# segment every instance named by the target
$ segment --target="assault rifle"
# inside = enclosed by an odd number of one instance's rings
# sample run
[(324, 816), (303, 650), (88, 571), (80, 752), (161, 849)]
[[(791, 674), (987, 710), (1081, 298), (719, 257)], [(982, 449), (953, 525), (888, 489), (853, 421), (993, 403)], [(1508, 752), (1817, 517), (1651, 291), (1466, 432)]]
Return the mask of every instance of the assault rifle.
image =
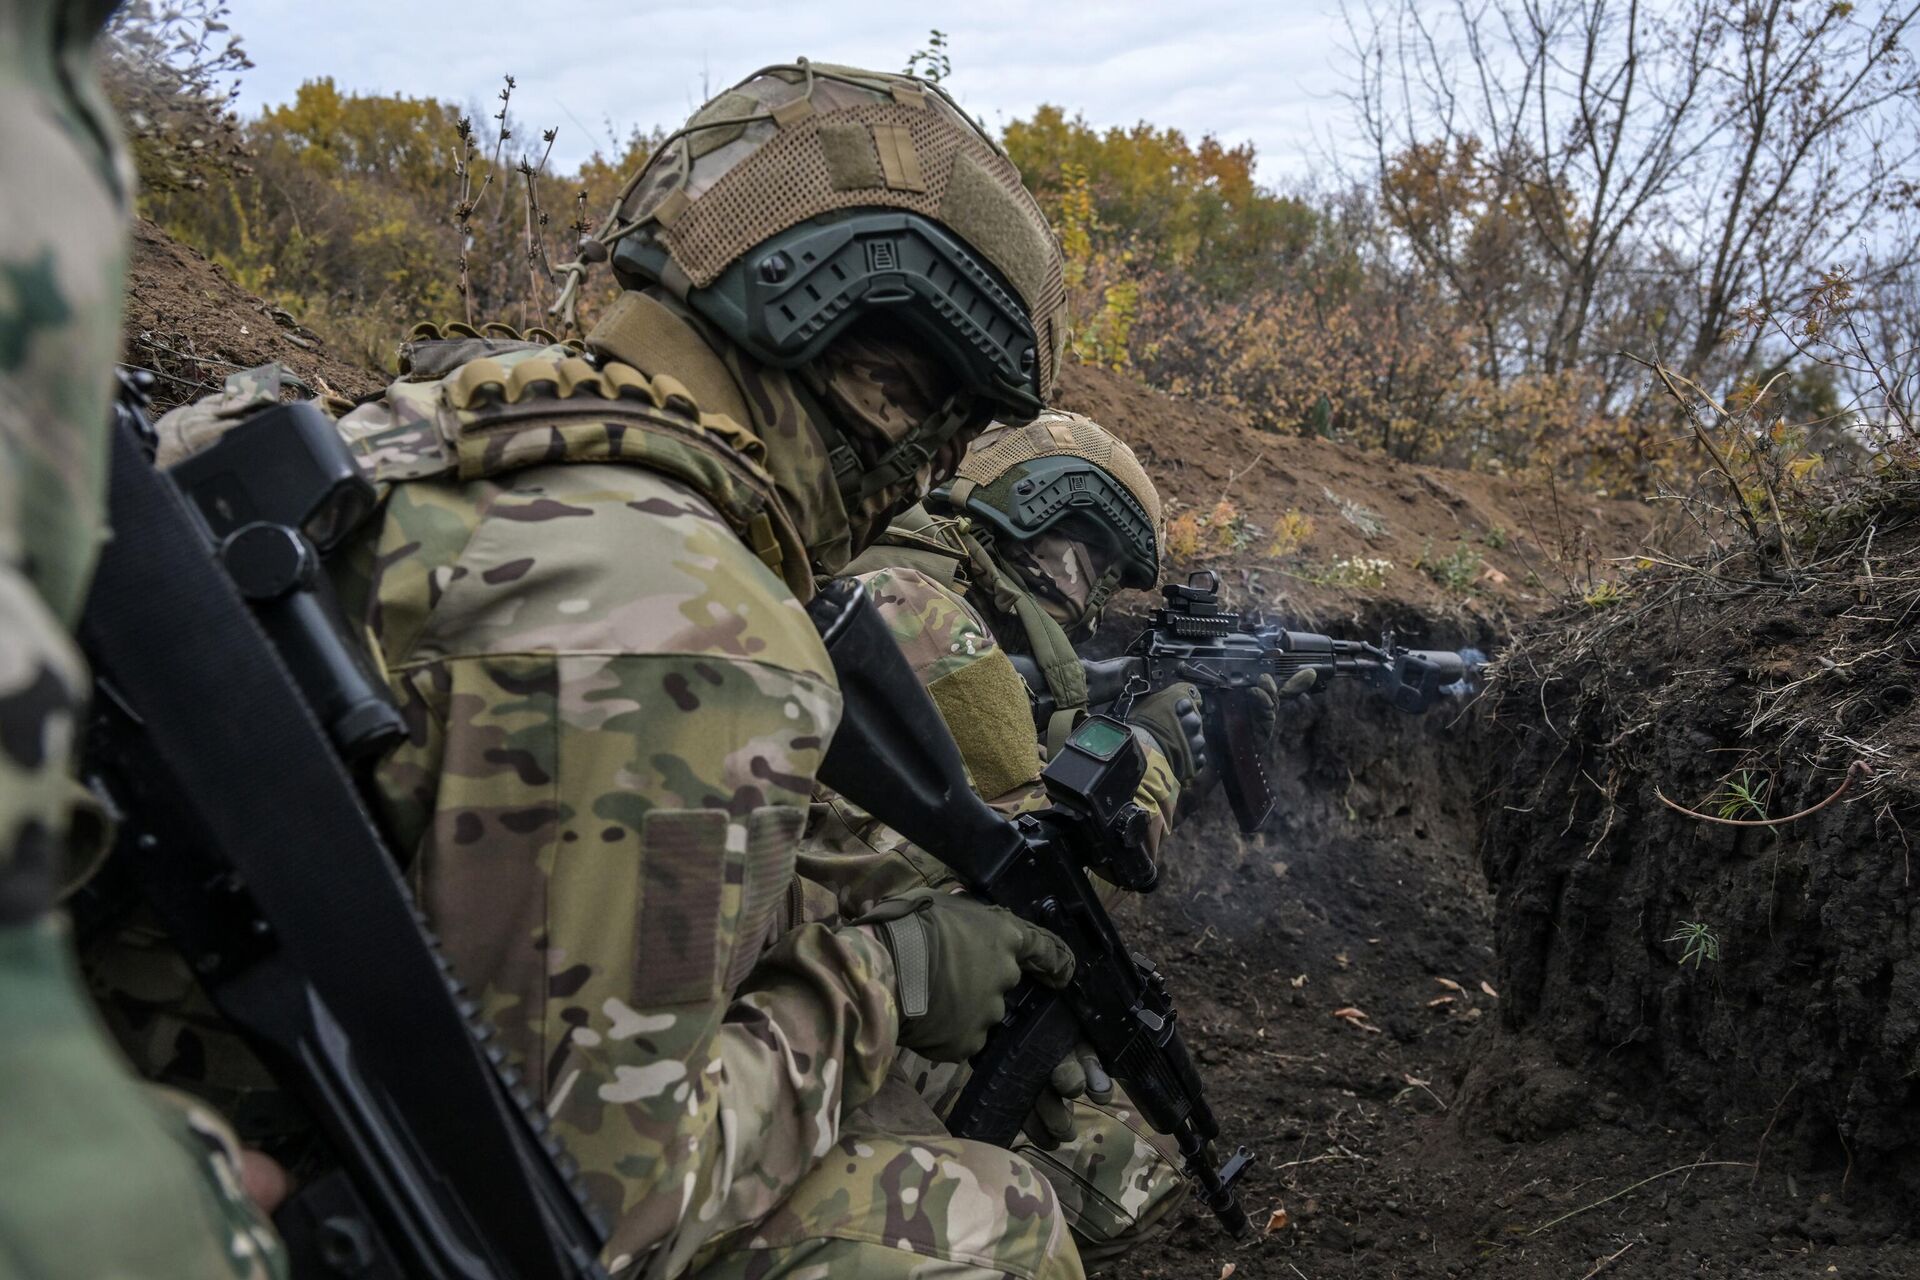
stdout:
[(958, 748), (887, 628), (857, 584), (843, 580), (828, 585), (809, 607), (838, 675), (845, 707), (820, 773), (819, 779), (944, 862), (970, 891), (1058, 934), (1076, 956), (1075, 974), (1062, 992), (1023, 983), (1012, 998), (1005, 1020), (972, 1063), (973, 1073), (947, 1120), (953, 1133), (1009, 1146), (1055, 1067), (1084, 1039), (1154, 1128), (1176, 1139), (1188, 1176), (1224, 1226), (1237, 1237), (1249, 1229), (1233, 1188), (1252, 1157), (1243, 1147), (1217, 1167), (1212, 1146), (1219, 1132), (1164, 981), (1153, 965), (1127, 948), (1088, 879), (1089, 867), (1123, 888), (1150, 889), (1158, 871), (1144, 847), (1148, 818), (1132, 799), (1147, 762), (1127, 725), (1104, 715), (1088, 717), (1042, 775), (1051, 808), (1009, 820), (991, 809), (970, 790)]
[[(1084, 662), (1091, 708), (1108, 708), (1123, 719), (1135, 697), (1185, 680), (1201, 689), (1208, 761), (1216, 762), (1241, 830), (1255, 832), (1270, 818), (1275, 802), (1265, 773), (1264, 748), (1255, 735), (1251, 691), (1263, 675), (1283, 685), (1300, 670), (1315, 671), (1315, 689), (1324, 690), (1338, 677), (1356, 677), (1384, 691), (1398, 709), (1414, 714), (1431, 706), (1444, 690), (1467, 677), (1479, 661), (1463, 652), (1409, 649), (1396, 644), (1390, 632), (1379, 644), (1281, 628), (1257, 613), (1237, 614), (1220, 604), (1217, 574), (1200, 570), (1185, 583), (1163, 586), (1164, 602), (1122, 657)], [(1052, 696), (1034, 660), (1024, 655), (1011, 655), (1031, 694), (1037, 727), (1044, 728), (1055, 709)]]
[(80, 633), (97, 680), (84, 774), (119, 817), (119, 840), (107, 873), (152, 906), (213, 1000), (314, 1118), (326, 1148), (325, 1171), (306, 1180), (275, 1215), (297, 1279), (574, 1280), (605, 1275), (596, 1260), (605, 1237), (556, 1142), (428, 934), (350, 771), (394, 744), (405, 724), (335, 606), (319, 561), (372, 506), (372, 491), (331, 425), (310, 403), (267, 408), (168, 474), (154, 469), (142, 386), (128, 379), (115, 415), (109, 499), (114, 537), (104, 551)]

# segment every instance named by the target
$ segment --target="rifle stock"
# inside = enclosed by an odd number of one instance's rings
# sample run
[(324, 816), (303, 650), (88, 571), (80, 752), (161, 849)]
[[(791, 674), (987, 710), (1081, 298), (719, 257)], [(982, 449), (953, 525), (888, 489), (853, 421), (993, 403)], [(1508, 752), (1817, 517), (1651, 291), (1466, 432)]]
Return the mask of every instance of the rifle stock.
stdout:
[[(1138, 658), (1122, 656), (1108, 659), (1082, 660), (1088, 691), (1088, 706), (1096, 708), (1107, 707), (1121, 697), (1134, 677), (1143, 673), (1143, 665)], [(1008, 652), (1009, 658), (1028, 689), (1037, 730), (1044, 731), (1054, 713), (1059, 709), (1038, 664), (1031, 655)]]

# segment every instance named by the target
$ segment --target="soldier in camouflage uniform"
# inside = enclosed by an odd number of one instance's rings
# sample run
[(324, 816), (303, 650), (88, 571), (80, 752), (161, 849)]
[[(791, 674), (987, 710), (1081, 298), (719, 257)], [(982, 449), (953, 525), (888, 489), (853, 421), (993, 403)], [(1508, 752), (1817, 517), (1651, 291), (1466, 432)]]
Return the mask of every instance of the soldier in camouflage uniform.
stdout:
[[(783, 929), (814, 772), (840, 715), (834, 674), (801, 602), (939, 477), (994, 414), (1037, 412), (1055, 374), (1064, 338), (1062, 264), (1043, 217), (999, 148), (935, 87), (904, 77), (801, 63), (764, 69), (707, 105), (638, 174), (572, 272), (609, 257), (625, 291), (578, 348), (428, 332), (405, 350), (403, 379), (339, 424), (383, 493), (380, 519), (343, 573), (343, 599), (359, 603), (413, 732), (378, 774), (379, 791), (431, 922), (615, 1222), (606, 1260), (620, 1274), (1077, 1277), (1081, 1267), (1049, 1184), (1022, 1157), (868, 1111), (902, 1044), (964, 1058), (993, 1019), (954, 1039), (941, 1025), (939, 958), (974, 948), (990, 1011), (1024, 970), (1058, 982), (1072, 961), (1050, 935), (955, 895), (891, 898), (866, 921)], [(894, 958), (916, 928), (934, 945), (933, 980)], [(149, 1006), (142, 1042), (169, 1055)], [(939, 926), (967, 907), (966, 929)]]
[(108, 8), (39, 0), (0, 0), (0, 1271), (9, 1275), (206, 1277), (283, 1275), (280, 1247), (241, 1192), (239, 1154), (222, 1125), (200, 1107), (138, 1085), (106, 1040), (78, 984), (54, 893), (102, 837), (72, 770), (88, 682), (71, 638), (104, 529), (103, 493), (108, 417), (122, 298), (132, 173), (94, 76), (91, 45)]
[[(1126, 445), (1084, 416), (1048, 411), (1024, 427), (996, 426), (971, 446), (955, 480), (936, 497), (941, 517), (916, 506), (848, 567), (865, 585), (955, 734), (976, 790), (997, 807), (1012, 813), (1047, 803), (1037, 780), (1045, 749), (1034, 741), (1027, 689), (1006, 653), (1047, 654), (1040, 667), (1062, 685), (1079, 671), (1071, 640), (1091, 633), (1113, 589), (1155, 584), (1165, 532), (1158, 494)], [(1082, 1096), (1076, 1064), (1067, 1064), (1067, 1095), (1046, 1098), (1018, 1147), (1055, 1186), (1086, 1262), (1111, 1261), (1168, 1223), (1187, 1195), (1176, 1149), (1133, 1110), (1123, 1094)], [(829, 797), (802, 861), (802, 874), (827, 890), (824, 900), (847, 912), (907, 885), (948, 883), (947, 868), (840, 798)], [(1157, 852), (1192, 774), (1180, 778), (1169, 758), (1191, 759), (1191, 746), (1160, 741), (1167, 729), (1153, 711), (1194, 695), (1187, 686), (1149, 701), (1139, 726), (1151, 763), (1139, 802), (1155, 816), (1149, 845)], [(966, 1081), (965, 1068), (904, 1055), (896, 1068), (937, 1113), (944, 1113)], [(995, 520), (950, 514), (968, 501), (1012, 500), (1015, 485), (1031, 481), (1021, 496), (1039, 531), (1018, 530), (994, 507)], [(1034, 504), (1050, 487), (1086, 496), (1040, 520)], [(1075, 698), (1057, 691), (1061, 735), (1086, 705), (1084, 679)]]

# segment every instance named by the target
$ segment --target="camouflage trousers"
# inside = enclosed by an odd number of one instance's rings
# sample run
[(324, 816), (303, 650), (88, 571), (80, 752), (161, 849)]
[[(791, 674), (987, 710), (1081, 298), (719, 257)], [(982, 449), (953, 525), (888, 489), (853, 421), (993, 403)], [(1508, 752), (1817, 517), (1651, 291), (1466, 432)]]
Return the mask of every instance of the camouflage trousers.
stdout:
[(1186, 1202), (1189, 1186), (1182, 1173), (1173, 1141), (1153, 1131), (1133, 1108), (1123, 1091), (1117, 1088), (1113, 1100), (1105, 1104), (1075, 1101), (1075, 1136), (1053, 1151), (1043, 1150), (1022, 1137), (1013, 1150), (1031, 1161), (1053, 1188), (1067, 1218), (1085, 1264), (1090, 1267), (1116, 1259), (1168, 1227), (1175, 1212)]
[[(1187, 1199), (1188, 1189), (1175, 1142), (1151, 1129), (1118, 1085), (1110, 1103), (1075, 1100), (1075, 1136), (1053, 1150), (1044, 1149), (1023, 1135), (1015, 1142), (1013, 1151), (1033, 1165), (1054, 1189), (1078, 1246), (1083, 1262), (1091, 1266), (1117, 1258), (1164, 1229)], [(935, 1064), (903, 1050), (894, 1069), (937, 1114), (945, 1115), (969, 1078), (966, 1064)]]
[(689, 1274), (697, 1280), (818, 1280), (857, 1275), (866, 1280), (1079, 1280), (1085, 1274), (1054, 1191), (1035, 1165), (1018, 1153), (950, 1136), (925, 1104), (896, 1076), (875, 1099), (846, 1116), (837, 1143), (770, 1216), (722, 1243)]
[[(1150, 1129), (1119, 1087), (1110, 1103), (1075, 1102), (1075, 1136), (1055, 1150), (1044, 1150), (1022, 1136), (1013, 1147), (1051, 1185), (1086, 1264), (1110, 1261), (1158, 1233), (1186, 1200), (1188, 1189), (1174, 1142)], [(854, 887), (853, 898), (871, 901), (932, 878), (915, 870), (921, 853), (904, 846), (875, 855), (833, 854), (809, 859), (809, 872), (838, 876)], [(922, 1109), (923, 1123), (914, 1124), (889, 1115), (896, 1131), (948, 1133), (937, 1117), (946, 1113), (966, 1082), (967, 1065), (934, 1063), (903, 1049), (896, 1059), (888, 1085), (901, 1084)], [(803, 878), (803, 919), (820, 920), (835, 916), (835, 895), (818, 882)]]
[[(1052, 1186), (1084, 1260), (1088, 1265), (1111, 1260), (1158, 1233), (1186, 1200), (1188, 1189), (1174, 1142), (1147, 1126), (1121, 1089), (1109, 1103), (1075, 1102), (1075, 1137), (1053, 1151), (1043, 1150), (1022, 1136), (1013, 1147)], [(832, 882), (854, 901), (867, 903), (918, 885), (938, 882), (943, 870), (910, 846), (884, 841), (876, 848), (862, 845), (841, 826), (833, 826), (834, 813), (817, 804), (803, 890), (802, 919), (823, 920), (835, 917), (836, 897), (824, 882)], [(903, 1049), (895, 1061), (890, 1082), (902, 1083), (921, 1106), (933, 1133), (947, 1134), (937, 1117), (946, 1113), (966, 1082), (967, 1065), (934, 1063)], [(835, 839), (822, 841), (819, 828), (825, 824)]]

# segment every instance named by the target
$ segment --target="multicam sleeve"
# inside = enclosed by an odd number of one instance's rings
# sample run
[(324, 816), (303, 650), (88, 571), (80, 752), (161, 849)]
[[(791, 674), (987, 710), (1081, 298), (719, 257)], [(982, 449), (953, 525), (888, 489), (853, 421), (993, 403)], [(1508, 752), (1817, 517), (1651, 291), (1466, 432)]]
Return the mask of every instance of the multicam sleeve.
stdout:
[(223, 1165), (173, 1109), (156, 1107), (104, 1035), (73, 963), (71, 937), (50, 904), (81, 788), (72, 776), (74, 748), (86, 697), (83, 660), (31, 584), (8, 565), (0, 564), (0, 850), (0, 1136), (0, 1272), (26, 1274), (198, 1276), (259, 1280), (285, 1276), (286, 1256)]
[(1011, 810), (1023, 807), (1039, 778), (1040, 760), (1027, 689), (984, 621), (963, 597), (916, 569), (891, 567), (858, 577), (957, 741), (974, 790), (991, 804)]
[(6, 564), (0, 563), (0, 696), (0, 927), (32, 921), (52, 906), (62, 851), (79, 790), (72, 776), (84, 699), (84, 668), (79, 655), (28, 581)]
[(840, 709), (825, 653), (804, 612), (703, 501), (675, 483), (639, 469), (577, 465), (527, 471), (511, 487), (399, 485), (389, 503), (378, 588), (384, 647), (415, 727), (412, 740), (384, 767), (382, 783), (398, 816), (420, 834), (415, 864), (422, 899), (459, 973), (475, 989), (599, 1201), (615, 1218), (608, 1264), (680, 1272), (705, 1245), (768, 1214), (836, 1141), (840, 1116), (874, 1093), (894, 1058), (897, 1029), (890, 953), (868, 930), (805, 926), (762, 953), (786, 897), (813, 776)]

